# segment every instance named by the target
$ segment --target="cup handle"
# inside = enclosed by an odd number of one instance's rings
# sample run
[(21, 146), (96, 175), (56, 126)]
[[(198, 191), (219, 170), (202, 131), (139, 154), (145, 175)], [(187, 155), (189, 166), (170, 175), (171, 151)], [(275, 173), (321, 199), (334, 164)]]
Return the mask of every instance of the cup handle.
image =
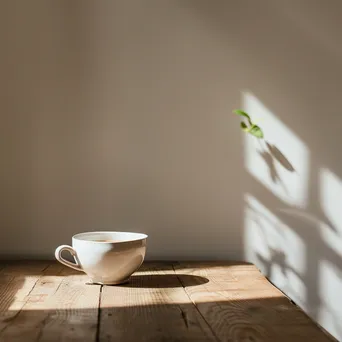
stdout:
[[(65, 245), (60, 245), (55, 251), (55, 258), (61, 263), (69, 267), (79, 271), (83, 271), (82, 267), (81, 266), (76, 252), (71, 246)], [(62, 257), (62, 252), (64, 251), (68, 251), (73, 257), (75, 261), (75, 263), (70, 262)]]

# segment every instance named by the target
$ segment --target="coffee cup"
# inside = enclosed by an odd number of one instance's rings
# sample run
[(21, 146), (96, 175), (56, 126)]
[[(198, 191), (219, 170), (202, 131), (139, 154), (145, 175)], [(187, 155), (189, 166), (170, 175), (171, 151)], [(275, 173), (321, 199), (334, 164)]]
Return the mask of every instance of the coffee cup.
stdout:
[[(88, 232), (77, 234), (72, 237), (72, 247), (67, 245), (62, 245), (57, 248), (55, 252), (56, 259), (63, 264), (76, 270), (85, 272), (90, 277), (90, 283), (106, 285), (114, 285), (128, 282), (130, 277), (142, 264), (145, 256), (147, 235), (143, 233), (100, 231)], [(75, 263), (65, 260), (62, 255), (63, 251), (67, 251), (73, 256)]]

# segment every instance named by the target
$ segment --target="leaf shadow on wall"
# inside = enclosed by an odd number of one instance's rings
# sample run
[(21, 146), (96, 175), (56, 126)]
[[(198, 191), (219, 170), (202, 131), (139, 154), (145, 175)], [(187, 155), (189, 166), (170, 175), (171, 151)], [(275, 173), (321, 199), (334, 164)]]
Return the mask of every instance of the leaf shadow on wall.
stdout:
[[(251, 174), (246, 172), (245, 183), (245, 190), (260, 202), (274, 216), (292, 231), (291, 236), (296, 236), (303, 245), (304, 271), (299, 275), (298, 282), (303, 289), (302, 304), (308, 314), (339, 339), (342, 339), (342, 332), (334, 326), (332, 322), (338, 322), (341, 316), (342, 298), (338, 289), (342, 286), (342, 277), (333, 278), (333, 274), (339, 274), (342, 269), (342, 260), (337, 241), (342, 242), (342, 224), (337, 207), (342, 198), (342, 189), (338, 186), (329, 188), (327, 182), (322, 177), (322, 168), (329, 169), (340, 181), (342, 177), (342, 167), (340, 153), (341, 102), (340, 95), (336, 90), (342, 88), (342, 44), (340, 39), (341, 23), (338, 13), (342, 12), (342, 3), (336, 0), (330, 1), (328, 8), (322, 0), (302, 1), (274, 1), (262, 0), (257, 2), (248, 0), (235, 3), (222, 1), (216, 6), (210, 6), (204, 2), (191, 1), (191, 8), (218, 36), (234, 58), (243, 62), (244, 67), (239, 69), (242, 77), (237, 85), (243, 91), (248, 88), (291, 131), (303, 141), (309, 153), (307, 160), (309, 172), (307, 178), (301, 181), (307, 183), (307, 193), (302, 207), (280, 198)], [(284, 242), (279, 250), (271, 250), (268, 259), (257, 255), (253, 261), (273, 276), (272, 271), (278, 267), (290, 276), (294, 266), (289, 264), (288, 256), (294, 253), (291, 243), (286, 244), (283, 229), (279, 227), (279, 235)], [(281, 152), (282, 146), (274, 146), (270, 144), (260, 156), (268, 165), (270, 181), (282, 181), (286, 186), (286, 179), (279, 180), (271, 154), (292, 174), (299, 171), (297, 165), (287, 163), (287, 157)], [(291, 144), (291, 136), (281, 136), (283, 144)], [(262, 230), (269, 224), (264, 220), (257, 235), (264, 236)], [(253, 252), (253, 243), (247, 247)], [(329, 120), (323, 113), (329, 113)], [(291, 153), (296, 154), (295, 148)], [(326, 273), (330, 279), (324, 277)]]

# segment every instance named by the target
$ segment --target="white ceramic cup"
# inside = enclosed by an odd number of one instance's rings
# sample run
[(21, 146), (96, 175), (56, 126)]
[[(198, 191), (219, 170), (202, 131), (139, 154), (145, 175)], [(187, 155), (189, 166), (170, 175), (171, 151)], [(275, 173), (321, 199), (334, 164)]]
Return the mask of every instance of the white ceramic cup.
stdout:
[[(88, 232), (77, 234), (72, 237), (72, 247), (67, 245), (62, 245), (57, 248), (55, 252), (56, 259), (63, 264), (76, 270), (85, 272), (90, 278), (90, 282), (97, 284), (112, 285), (124, 283), (128, 281), (130, 277), (142, 264), (145, 256), (147, 235), (139, 233), (123, 232), (97, 231), (95, 232)], [(74, 257), (75, 263), (70, 262), (62, 257), (62, 251), (68, 251)]]

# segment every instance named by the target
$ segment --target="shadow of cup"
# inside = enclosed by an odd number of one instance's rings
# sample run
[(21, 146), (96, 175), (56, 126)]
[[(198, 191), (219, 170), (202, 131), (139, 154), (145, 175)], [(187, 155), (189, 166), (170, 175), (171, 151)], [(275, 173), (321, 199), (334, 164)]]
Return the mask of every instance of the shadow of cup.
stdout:
[(169, 274), (163, 274), (159, 275), (133, 275), (130, 279), (128, 283), (120, 286), (126, 287), (137, 288), (172, 288), (188, 286), (196, 286), (204, 284), (210, 282), (207, 278), (199, 276), (188, 275), (182, 274), (177, 275)]

